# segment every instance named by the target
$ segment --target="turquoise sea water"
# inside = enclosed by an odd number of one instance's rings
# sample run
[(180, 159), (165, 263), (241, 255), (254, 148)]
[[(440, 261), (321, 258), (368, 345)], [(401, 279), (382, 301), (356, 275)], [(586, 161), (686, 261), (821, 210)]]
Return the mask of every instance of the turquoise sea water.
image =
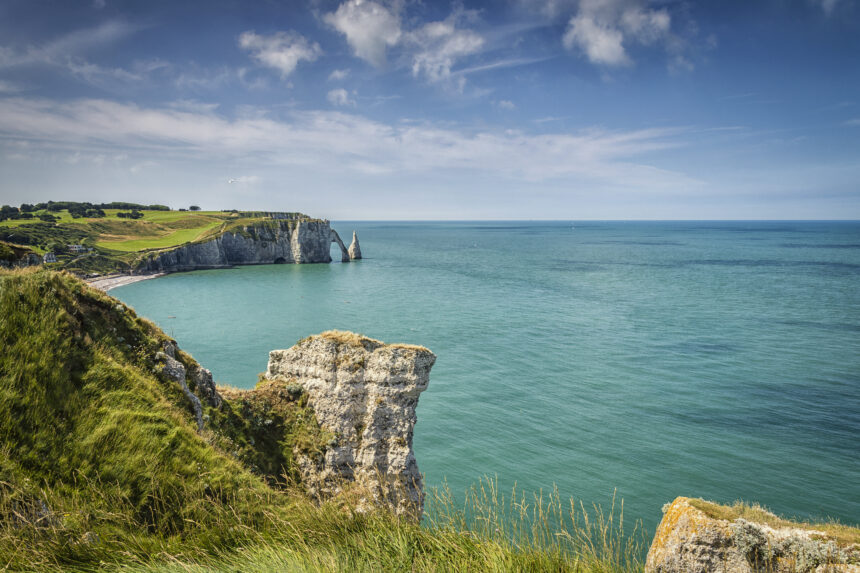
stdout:
[(288, 347), (306, 335), (334, 328), (352, 330), (386, 341), (422, 344), (438, 354), (429, 388), (420, 399), (415, 437), (416, 458), (431, 487), (446, 479), (456, 493), (486, 474), (531, 491), (558, 485), (562, 494), (591, 502), (608, 502), (615, 488), (624, 499), (626, 518), (641, 519), (652, 533), (663, 504), (680, 494), (722, 501), (755, 500), (782, 514), (804, 518), (828, 516), (860, 523), (860, 223), (774, 222), (628, 222), (333, 223), (343, 237), (356, 228), (366, 259), (353, 264), (260, 266), (176, 274), (115, 289), (112, 293), (164, 328), (223, 383), (250, 388), (266, 366), (268, 350)]

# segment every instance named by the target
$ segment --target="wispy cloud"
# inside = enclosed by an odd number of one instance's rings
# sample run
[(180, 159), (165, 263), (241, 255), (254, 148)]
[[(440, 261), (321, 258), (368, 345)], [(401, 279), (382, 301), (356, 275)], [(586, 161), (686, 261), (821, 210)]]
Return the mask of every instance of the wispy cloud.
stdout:
[(549, 60), (552, 57), (538, 57), (536, 58), (510, 58), (453, 70), (451, 75), (469, 75), (489, 71), (529, 65)]
[[(474, 17), (474, 13), (456, 9), (446, 20), (428, 23), (413, 31), (408, 36), (408, 41), (415, 49), (412, 59), (412, 72), (414, 76), (422, 76), (432, 83), (444, 82), (450, 80), (452, 75), (451, 69), (459, 59), (478, 53), (485, 44), (485, 39), (476, 31), (460, 26), (463, 20)], [(462, 90), (465, 80), (461, 75), (457, 82), (458, 89)]]
[(238, 43), (241, 48), (250, 52), (252, 58), (262, 65), (280, 71), (282, 79), (288, 77), (301, 61), (314, 61), (322, 54), (322, 50), (318, 43), (309, 41), (303, 36), (294, 32), (280, 32), (270, 35), (259, 35), (252, 31), (246, 31), (240, 35)]
[(0, 69), (25, 68), (39, 66), (46, 66), (60, 68), (79, 79), (89, 83), (99, 84), (106, 80), (139, 81), (156, 68), (147, 67), (147, 62), (136, 62), (130, 69), (115, 67), (105, 67), (92, 62), (86, 58), (89, 53), (113, 44), (129, 36), (141, 28), (121, 20), (111, 20), (94, 27), (74, 31), (38, 45), (30, 45), (19, 48), (8, 46), (0, 46)]
[(650, 129), (629, 131), (585, 130), (567, 133), (535, 134), (519, 131), (459, 129), (427, 123), (381, 123), (359, 115), (330, 111), (294, 111), (281, 120), (261, 114), (231, 119), (210, 110), (194, 111), (172, 108), (149, 108), (103, 100), (83, 100), (65, 103), (41, 99), (7, 98), (0, 100), (0, 135), (7, 141), (27, 141), (31, 150), (71, 149), (99, 153), (123, 151), (157, 162), (167, 158), (206, 159), (246, 157), (264, 166), (300, 165), (330, 173), (397, 174), (434, 172), (440, 170), (463, 170), (481, 173), (486, 176), (535, 181), (561, 179), (596, 181), (613, 185), (642, 185), (644, 180), (659, 185), (689, 185), (694, 182), (682, 174), (664, 170), (636, 161), (636, 157), (682, 144), (678, 129)]
[(27, 46), (22, 49), (15, 49), (11, 47), (0, 47), (0, 68), (20, 67), (34, 65), (64, 65), (69, 59), (82, 56), (94, 49), (111, 44), (129, 35), (139, 28), (126, 22), (118, 20), (112, 20), (91, 28), (77, 30), (59, 37), (40, 45), (33, 45)]
[(820, 6), (823, 11), (825, 15), (829, 16), (833, 13), (837, 6), (840, 2), (840, 0), (810, 0), (811, 3), (815, 5)]
[(330, 73), (328, 77), (329, 81), (341, 81), (347, 78), (350, 73), (350, 69), (335, 69)]
[(0, 94), (6, 94), (17, 93), (23, 91), (23, 88), (19, 84), (5, 80), (0, 80)]
[(332, 105), (339, 106), (355, 106), (356, 102), (346, 90), (342, 88), (338, 88), (329, 91), (327, 95), (327, 99)]

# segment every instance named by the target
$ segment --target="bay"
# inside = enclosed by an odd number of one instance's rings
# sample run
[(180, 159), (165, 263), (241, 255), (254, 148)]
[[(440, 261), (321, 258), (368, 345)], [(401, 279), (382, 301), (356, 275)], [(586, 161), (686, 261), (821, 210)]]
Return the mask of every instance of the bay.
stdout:
[(175, 274), (115, 289), (110, 292), (158, 324), (223, 383), (249, 389), (266, 367), (268, 350), (288, 347), (307, 335), (335, 328), (360, 332), (376, 339), (425, 345), (438, 355), (429, 388), (420, 398), (414, 450), (429, 487), (447, 483), (458, 493), (483, 476), (496, 476), (502, 486), (545, 491), (557, 484), (562, 495), (607, 505), (615, 491), (625, 502), (625, 520), (641, 519), (650, 533), (659, 521), (661, 506), (680, 494), (727, 502), (741, 499), (759, 502), (779, 513), (804, 519), (830, 517), (857, 524), (860, 516), (860, 222), (548, 222), (333, 222), (342, 237), (357, 229), (365, 260), (348, 264), (274, 265)]

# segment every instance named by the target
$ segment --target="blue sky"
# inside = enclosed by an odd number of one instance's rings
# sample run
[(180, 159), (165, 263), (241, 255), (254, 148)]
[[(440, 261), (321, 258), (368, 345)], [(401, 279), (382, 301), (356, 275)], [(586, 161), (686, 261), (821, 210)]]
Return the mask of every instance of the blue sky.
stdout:
[(0, 202), (14, 204), (47, 200), (132, 201), (223, 208), (297, 210), (332, 219), (860, 219), (860, 0), (761, 0), (700, 2), (664, 0), (499, 0), (494, 2), (213, 0), (180, 2), (0, 0)]

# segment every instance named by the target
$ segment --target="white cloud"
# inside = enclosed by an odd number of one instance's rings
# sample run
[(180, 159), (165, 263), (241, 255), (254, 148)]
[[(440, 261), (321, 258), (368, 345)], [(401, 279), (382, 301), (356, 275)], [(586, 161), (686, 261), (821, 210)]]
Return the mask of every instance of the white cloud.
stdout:
[(314, 61), (323, 53), (318, 43), (312, 43), (302, 36), (294, 32), (280, 32), (270, 35), (259, 35), (252, 31), (246, 31), (239, 36), (239, 46), (251, 53), (251, 57), (263, 65), (280, 71), (282, 79), (289, 76), (295, 69), (300, 61)]
[(331, 81), (340, 81), (345, 79), (350, 73), (350, 69), (334, 69), (330, 74), (328, 78)]
[(356, 56), (367, 61), (376, 67), (380, 67), (386, 63), (386, 48), (394, 46), (401, 40), (401, 25), (399, 15), (396, 10), (390, 10), (377, 2), (362, 0), (348, 0), (339, 6), (335, 12), (326, 14), (323, 18), (325, 22), (344, 35), (348, 43)]
[(860, 118), (855, 118), (853, 119), (847, 120), (845, 123), (846, 126), (859, 127), (860, 127)]
[(675, 70), (689, 69), (693, 66), (682, 54), (684, 43), (671, 32), (672, 18), (667, 8), (651, 9), (646, 0), (580, 0), (577, 11), (571, 18), (563, 38), (563, 44), (567, 49), (581, 52), (594, 64), (614, 67), (631, 65), (633, 61), (627, 50), (633, 44), (647, 46), (660, 44), (673, 55), (670, 65)]
[[(458, 21), (465, 15), (463, 11), (456, 11), (444, 21), (432, 22), (428, 23), (409, 34), (409, 41), (416, 47), (416, 51), (412, 57), (412, 72), (415, 77), (422, 75), (429, 81), (433, 83), (449, 80), (451, 76), (451, 69), (458, 59), (477, 53), (484, 46), (485, 40), (481, 35), (469, 29), (457, 28)], [(465, 79), (460, 76), (458, 86), (461, 90)]]
[(591, 16), (579, 15), (571, 19), (563, 39), (564, 46), (568, 49), (580, 48), (592, 63), (614, 66), (629, 65), (631, 61), (623, 46), (623, 33), (615, 27), (599, 23)]
[(588, 130), (542, 134), (487, 129), (477, 130), (425, 123), (382, 123), (358, 115), (332, 111), (292, 111), (283, 119), (274, 119), (262, 113), (231, 119), (208, 110), (196, 112), (167, 108), (149, 108), (103, 100), (62, 101), (14, 97), (0, 99), (0, 142), (28, 141), (31, 156), (35, 152), (78, 151), (85, 153), (129, 153), (139, 170), (156, 163), (194, 160), (216, 162), (243, 158), (263, 168), (283, 165), (300, 166), (327, 174), (410, 174), (460, 170), (474, 172), (489, 177), (535, 181), (559, 179), (636, 187), (647, 184), (683, 188), (694, 183), (688, 177), (636, 161), (638, 156), (679, 145), (679, 129), (651, 129), (632, 131)]
[(97, 9), (103, 9), (106, 5), (106, 0), (93, 0), (92, 6)]
[(339, 88), (338, 89), (334, 89), (328, 92), (327, 99), (332, 105), (339, 106), (355, 106), (356, 102), (345, 89)]
[(512, 110), (516, 109), (516, 105), (512, 101), (506, 100), (501, 100), (495, 103), (499, 109), (508, 110)]
[(246, 186), (255, 185), (260, 183), (261, 179), (258, 175), (247, 175), (228, 179), (228, 184), (235, 184), (241, 186)]

